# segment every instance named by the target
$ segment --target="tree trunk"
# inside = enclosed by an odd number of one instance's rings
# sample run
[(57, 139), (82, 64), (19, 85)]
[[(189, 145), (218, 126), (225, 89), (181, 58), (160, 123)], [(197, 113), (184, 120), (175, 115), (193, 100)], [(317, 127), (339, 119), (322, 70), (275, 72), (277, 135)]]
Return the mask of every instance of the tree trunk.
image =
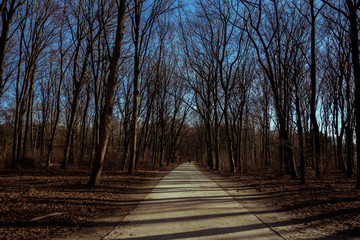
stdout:
[(88, 143), (86, 137), (87, 139), (87, 126), (86, 122), (87, 118), (87, 112), (89, 107), (90, 97), (90, 93), (88, 90), (87, 97), (87, 98), (84, 111), (83, 114), (82, 122), (81, 135), (81, 146), (79, 158), (79, 160), (80, 164), (83, 160), (85, 149)]
[(124, 126), (124, 135), (123, 146), (122, 163), (122, 171), (125, 171), (128, 155), (129, 150), (128, 127), (128, 123), (126, 119), (124, 119), (123, 128)]
[(64, 150), (63, 160), (61, 164), (61, 169), (66, 169), (68, 164), (70, 149), (71, 141), (73, 133), (73, 129), (74, 125), (75, 117), (77, 111), (76, 111), (78, 103), (80, 91), (79, 87), (76, 87), (74, 91), (72, 104), (71, 105), (71, 113), (69, 122), (67, 128), (66, 140)]
[(224, 113), (225, 121), (226, 135), (227, 139), (228, 155), (230, 167), (230, 171), (232, 172), (236, 172), (235, 164), (234, 160), (233, 151), (233, 142), (230, 131), (229, 121), (228, 112), (227, 114), (228, 109), (227, 104), (228, 106), (228, 101), (226, 98), (225, 103), (226, 101), (225, 106)]
[(155, 169), (156, 165), (157, 152), (158, 146), (158, 126), (154, 126), (153, 137), (152, 155), (152, 168)]
[(214, 144), (215, 162), (215, 171), (220, 171), (220, 150), (219, 133), (219, 126), (217, 122), (217, 117), (215, 117), (215, 122), (214, 139)]
[(347, 177), (350, 178), (352, 177), (353, 171), (353, 149), (353, 130), (350, 123), (348, 123), (348, 125), (346, 128), (346, 139), (347, 145), (346, 143), (347, 153), (346, 157), (347, 163)]
[(300, 161), (300, 170), (301, 180), (301, 184), (305, 184), (306, 183), (305, 174), (305, 164), (304, 147), (303, 132), (303, 128), (301, 119), (301, 115), (300, 102), (298, 94), (298, 88), (296, 85), (295, 89), (296, 93), (295, 95), (296, 107), (297, 122), (298, 134), (299, 143)]
[(314, 10), (314, 0), (310, 0), (311, 22), (311, 63), (310, 67), (311, 87), (310, 113), (310, 117), (312, 128), (312, 135), (313, 149), (314, 153), (313, 154), (315, 162), (316, 175), (319, 180), (321, 177), (320, 147), (319, 128), (317, 123), (316, 114), (316, 94), (317, 90), (316, 75), (316, 51), (315, 32), (316, 34), (315, 24), (316, 16)]
[(238, 171), (241, 173), (243, 171), (242, 164), (243, 164), (242, 157), (242, 151), (243, 153), (242, 146), (242, 121), (243, 123), (242, 117), (242, 113), (241, 116), (238, 127), (237, 140), (238, 156)]
[(355, 128), (356, 133), (357, 165), (357, 181), (356, 188), (360, 190), (360, 74), (359, 51), (359, 40), (358, 35), (359, 37), (358, 26), (358, 16), (357, 11), (358, 13), (360, 3), (356, 1), (356, 7), (351, 0), (345, 0), (348, 7), (349, 12), (350, 30), (350, 40), (351, 52), (352, 56), (353, 70), (355, 85), (355, 117), (356, 121)]
[(137, 55), (135, 62), (135, 68), (134, 85), (133, 106), (133, 111), (131, 125), (130, 151), (129, 166), (128, 173), (133, 175), (135, 168), (136, 157), (137, 139), (138, 117), (139, 96), (139, 73), (140, 75), (139, 68), (139, 53), (135, 54), (136, 55)]
[(57, 96), (56, 103), (55, 118), (52, 129), (50, 142), (49, 143), (47, 157), (46, 165), (47, 167), (51, 166), (51, 156), (53, 149), (53, 144), (55, 139), (57, 127), (57, 125), (59, 121), (60, 114), (61, 94), (63, 84), (64, 74), (63, 68), (65, 55), (63, 52), (63, 39), (62, 30), (59, 35), (60, 35), (60, 75), (59, 84), (57, 87), (57, 93), (56, 98)]
[(213, 154), (213, 146), (212, 133), (211, 122), (208, 122), (205, 124), (207, 129), (206, 130), (206, 139), (208, 139), (204, 142), (206, 142), (207, 150), (207, 158), (209, 166), (211, 170), (215, 169), (214, 159)]
[(114, 99), (114, 95), (115, 89), (117, 82), (118, 64), (121, 51), (121, 46), (123, 37), (126, 5), (126, 0), (121, 0), (118, 8), (118, 12), (117, 27), (115, 41), (114, 46), (113, 55), (110, 62), (110, 71), (107, 84), (105, 95), (105, 102), (103, 111), (101, 115), (100, 123), (100, 127), (99, 144), (96, 146), (95, 161), (91, 176), (89, 182), (90, 185), (97, 185), (99, 182), (104, 163), (105, 155), (109, 138), (112, 119)]
[(139, 47), (140, 41), (140, 31), (141, 11), (141, 7), (142, 3), (136, 0), (135, 7), (135, 22), (134, 31), (135, 37), (134, 35), (135, 40), (134, 45), (135, 43), (134, 66), (134, 77), (133, 82), (134, 80), (133, 93), (133, 107), (131, 125), (130, 151), (130, 157), (128, 173), (133, 175), (135, 168), (137, 140), (138, 117), (139, 97), (139, 86), (140, 64), (140, 51)]
[(23, 142), (22, 147), (23, 147), (22, 152), (22, 158), (23, 164), (25, 160), (26, 162), (27, 147), (27, 139), (29, 130), (30, 120), (32, 113), (32, 107), (33, 93), (33, 89), (34, 81), (33, 77), (31, 77), (29, 89), (27, 107), (26, 120), (25, 125)]
[(283, 162), (287, 162), (289, 165), (291, 177), (292, 181), (297, 179), (297, 172), (296, 167), (293, 156), (291, 146), (292, 145), (290, 140), (288, 131), (286, 129), (284, 116), (278, 111), (282, 111), (281, 110), (277, 110), (280, 127), (280, 130), (279, 135), (281, 147), (283, 154), (284, 157)]
[(353, 129), (352, 110), (352, 106), (350, 90), (350, 77), (346, 77), (346, 91), (347, 111), (347, 121), (346, 132), (347, 160), (347, 177), (351, 179), (353, 172)]

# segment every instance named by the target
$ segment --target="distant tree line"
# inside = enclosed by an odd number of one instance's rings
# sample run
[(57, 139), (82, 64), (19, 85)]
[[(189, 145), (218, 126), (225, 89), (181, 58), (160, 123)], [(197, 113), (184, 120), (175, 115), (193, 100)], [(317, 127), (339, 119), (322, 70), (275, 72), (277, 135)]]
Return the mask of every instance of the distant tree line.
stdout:
[(139, 168), (154, 168), (190, 158), (206, 164), (213, 170), (226, 169), (240, 174), (251, 171), (262, 173), (267, 171), (275, 175), (288, 175), (306, 184), (307, 175), (312, 174), (320, 179), (326, 171), (336, 169), (344, 172), (349, 178), (357, 171), (357, 188), (360, 188), (360, 168), (358, 152), (360, 143), (360, 108), (359, 21), (360, 1), (301, 0), (199, 0), (187, 1), (165, 0), (109, 0), (1, 0), (0, 5), (1, 21), (0, 44), (0, 98), (1, 164), (14, 167), (58, 166), (65, 169), (75, 165), (90, 166), (93, 170), (89, 183), (98, 184), (104, 166), (117, 168), (132, 173)]

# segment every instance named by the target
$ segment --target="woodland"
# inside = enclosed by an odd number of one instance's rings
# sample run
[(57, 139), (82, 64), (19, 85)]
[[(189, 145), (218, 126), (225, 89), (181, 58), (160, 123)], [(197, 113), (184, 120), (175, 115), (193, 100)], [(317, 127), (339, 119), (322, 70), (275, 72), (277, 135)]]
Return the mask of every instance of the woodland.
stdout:
[(190, 159), (212, 170), (234, 173), (240, 178), (248, 174), (276, 179), (283, 178), (302, 186), (332, 177), (346, 181), (353, 195), (360, 189), (360, 135), (360, 129), (359, 0), (105, 0), (1, 0), (0, 5), (0, 159), (1, 177), (22, 175), (31, 171), (49, 176), (53, 173), (71, 174), (71, 170), (84, 169), (86, 185), (95, 187), (102, 183), (103, 169), (131, 176), (137, 172), (161, 169)]
[[(359, 1), (327, 1), (323, 0), (291, 1), (242, 1), (238, 0), (196, 1), (163, 0), (159, 1), (45, 0), (3, 0), (0, 6), (2, 30), (0, 40), (0, 128), (1, 166), (19, 168), (55, 166), (64, 169), (74, 166), (90, 166), (93, 170), (89, 184), (98, 184), (104, 165), (133, 173), (140, 166), (150, 169), (190, 158), (207, 164), (214, 170), (226, 169), (239, 173), (271, 171), (275, 176), (288, 175), (306, 184), (306, 173), (314, 170), (318, 180), (329, 170), (341, 170), (350, 178), (357, 170), (357, 126), (356, 117), (360, 111), (359, 84)], [(356, 188), (360, 188), (359, 176)]]

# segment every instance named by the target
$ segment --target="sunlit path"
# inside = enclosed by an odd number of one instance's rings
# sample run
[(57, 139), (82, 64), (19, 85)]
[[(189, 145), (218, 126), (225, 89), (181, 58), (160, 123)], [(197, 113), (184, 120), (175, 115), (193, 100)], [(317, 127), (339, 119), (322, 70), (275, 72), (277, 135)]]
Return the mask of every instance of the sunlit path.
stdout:
[(130, 214), (125, 217), (124, 221), (106, 236), (105, 239), (219, 239), (283, 239), (264, 224), (225, 192), (218, 185), (203, 174), (193, 165), (186, 163), (180, 166), (166, 176), (153, 190)]

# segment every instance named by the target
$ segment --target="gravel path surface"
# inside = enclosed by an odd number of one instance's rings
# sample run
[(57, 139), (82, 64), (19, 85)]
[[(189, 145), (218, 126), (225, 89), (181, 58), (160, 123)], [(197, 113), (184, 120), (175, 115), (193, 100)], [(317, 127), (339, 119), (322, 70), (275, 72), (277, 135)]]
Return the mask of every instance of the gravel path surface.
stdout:
[(220, 188), (217, 184), (202, 173), (192, 164), (184, 163), (164, 177), (146, 198), (131, 212), (124, 218), (122, 222), (111, 231), (104, 239), (130, 239), (134, 240), (145, 239), (258, 239), (284, 239), (264, 224), (246, 208), (236, 201), (227, 193)]

